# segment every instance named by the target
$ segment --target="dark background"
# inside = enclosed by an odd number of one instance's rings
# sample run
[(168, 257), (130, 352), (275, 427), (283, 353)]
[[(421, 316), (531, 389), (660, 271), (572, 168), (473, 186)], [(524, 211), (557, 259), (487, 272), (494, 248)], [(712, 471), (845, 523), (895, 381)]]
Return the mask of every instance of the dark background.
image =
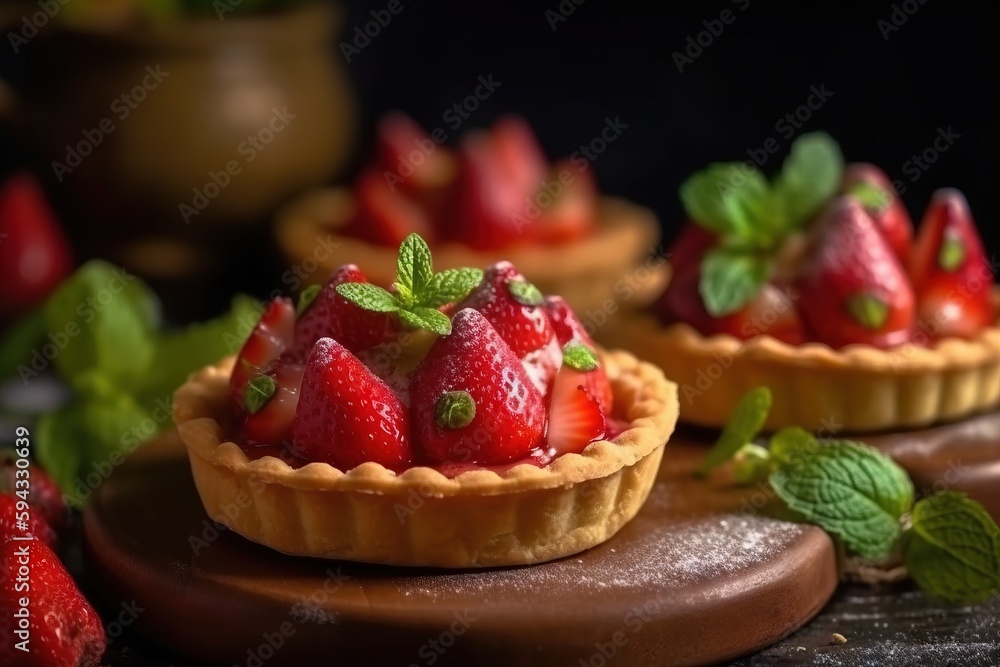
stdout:
[[(530, 119), (550, 157), (566, 156), (598, 136), (607, 118), (618, 118), (629, 127), (594, 163), (601, 189), (653, 207), (671, 238), (682, 216), (676, 194), (681, 179), (710, 161), (743, 159), (773, 136), (782, 148), (763, 168), (772, 174), (792, 141), (775, 123), (807, 101), (811, 87), (824, 87), (833, 94), (795, 133), (823, 129), (838, 139), (848, 160), (872, 160), (905, 185), (903, 197), (916, 222), (934, 189), (954, 185), (965, 191), (990, 251), (1000, 250), (994, 162), (998, 147), (996, 87), (999, 48), (990, 5), (911, 1), (891, 3), (778, 3), (749, 0), (695, 3), (681, 10), (662, 6), (562, 1), (563, 10), (574, 9), (553, 29), (546, 11), (559, 12), (560, 0), (501, 4), (501, 13), (483, 4), (400, 0), (404, 9), (345, 66), (360, 96), (363, 115), (360, 160), (376, 117), (388, 109), (404, 109), (429, 128), (444, 127), (451, 138), (471, 127), (488, 125), (500, 113), (516, 111)], [(502, 86), (453, 133), (442, 114), (476, 89), (477, 77), (491, 75)], [(680, 72), (673, 59), (726, 8), (736, 17)], [(389, 0), (348, 3), (342, 39), (353, 39), (354, 28), (371, 20), (370, 11), (385, 9)], [(906, 163), (932, 147), (941, 127), (960, 137), (924, 171)], [(0, 169), (23, 160), (15, 140), (0, 138)], [(264, 294), (276, 278), (256, 272), (249, 288)], [(894, 13), (900, 28), (883, 34)], [(3, 55), (3, 72), (20, 64)], [(62, 211), (68, 227), (73, 225), (73, 211)], [(58, 187), (48, 188), (58, 205)], [(219, 304), (229, 297), (220, 286)]]

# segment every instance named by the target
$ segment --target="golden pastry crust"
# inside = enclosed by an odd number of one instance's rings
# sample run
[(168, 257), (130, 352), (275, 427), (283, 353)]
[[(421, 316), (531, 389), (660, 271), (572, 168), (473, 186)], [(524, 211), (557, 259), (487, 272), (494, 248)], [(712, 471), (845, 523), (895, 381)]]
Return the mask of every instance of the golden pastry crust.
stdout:
[(681, 422), (716, 428), (723, 427), (740, 397), (755, 386), (770, 386), (775, 400), (765, 427), (771, 430), (794, 425), (826, 433), (874, 431), (913, 427), (960, 419), (1000, 404), (1000, 327), (987, 327), (974, 340), (948, 338), (930, 347), (907, 345), (887, 350), (859, 344), (836, 350), (818, 342), (791, 346), (766, 335), (744, 341), (728, 335), (704, 336), (686, 324), (664, 325), (645, 309), (626, 312), (598, 333), (603, 342), (639, 352), (670, 372), (671, 379), (679, 385)]
[[(505, 259), (510, 261), (545, 294), (561, 294), (577, 312), (603, 307), (607, 299), (614, 299), (614, 287), (647, 257), (660, 254), (655, 247), (659, 234), (658, 220), (650, 210), (617, 198), (601, 197), (598, 204), (597, 225), (595, 232), (577, 241), (559, 245), (526, 245), (492, 251), (476, 251), (457, 243), (433, 244), (435, 270), (471, 266), (486, 266)], [(348, 263), (358, 264), (371, 282), (387, 286), (395, 280), (397, 249), (372, 244), (339, 233), (340, 228), (348, 222), (354, 211), (353, 197), (346, 189), (336, 188), (310, 192), (288, 206), (278, 214), (277, 236), (284, 253), (292, 263), (309, 273), (311, 282), (322, 282), (335, 268)]]
[(399, 565), (449, 567), (479, 567), (536, 563), (572, 554), (606, 541), (637, 513), (653, 485), (666, 442), (673, 431), (678, 411), (676, 385), (666, 380), (659, 369), (624, 352), (610, 352), (603, 359), (619, 413), (629, 426), (613, 441), (592, 442), (581, 454), (565, 454), (544, 468), (522, 463), (500, 474), (489, 470), (469, 471), (450, 479), (430, 467), (413, 467), (398, 475), (376, 463), (366, 463), (345, 473), (325, 463), (311, 463), (296, 469), (272, 455), (250, 461), (241, 448), (226, 437), (230, 411), (228, 381), (233, 358), (194, 374), (174, 395), (174, 419), (187, 448), (196, 485), (208, 516), (250, 539), (290, 554)]

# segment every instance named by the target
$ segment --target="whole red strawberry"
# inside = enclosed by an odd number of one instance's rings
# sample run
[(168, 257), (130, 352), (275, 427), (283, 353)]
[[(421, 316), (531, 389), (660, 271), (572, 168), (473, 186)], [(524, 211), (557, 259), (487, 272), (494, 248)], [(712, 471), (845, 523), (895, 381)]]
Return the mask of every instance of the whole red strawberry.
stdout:
[(956, 189), (949, 188), (936, 191), (921, 224), (909, 269), (918, 301), (918, 327), (936, 337), (954, 336), (973, 337), (984, 327), (992, 325), (996, 318), (992, 297), (993, 267), (985, 253), (982, 243), (964, 196)]
[(482, 133), (469, 133), (464, 137), (459, 150), (460, 168), (457, 189), (455, 225), (453, 231), (455, 239), (474, 249), (487, 250), (509, 246), (524, 240), (527, 229), (522, 221), (527, 219), (528, 199), (534, 194), (534, 190), (527, 191), (523, 189), (523, 184), (510, 177), (508, 167), (497, 149), (496, 144), (489, 135)]
[(403, 183), (395, 184), (393, 172), (377, 167), (371, 167), (360, 174), (355, 185), (354, 192), (357, 202), (357, 212), (345, 231), (356, 237), (378, 245), (397, 246), (411, 233), (417, 233), (428, 239), (433, 239), (433, 228), (427, 212), (418, 200), (403, 187)]
[(301, 359), (307, 358), (317, 340), (326, 337), (332, 338), (353, 353), (373, 347), (393, 337), (398, 331), (397, 319), (392, 315), (365, 310), (347, 300), (336, 291), (337, 286), (346, 283), (368, 283), (367, 278), (356, 265), (348, 264), (335, 270), (324, 286), (305, 292), (298, 320), (295, 326), (295, 341), (292, 350), (294, 356)]
[(389, 387), (342, 345), (330, 338), (321, 338), (314, 346), (306, 362), (292, 432), (293, 443), (297, 454), (309, 460), (326, 462), (346, 472), (365, 462), (372, 461), (391, 468), (402, 468), (412, 463), (413, 457), (409, 439), (409, 421), (406, 408)]
[(246, 386), (250, 379), (259, 372), (260, 368), (271, 362), (291, 347), (295, 328), (295, 309), (289, 299), (280, 297), (274, 299), (268, 306), (237, 356), (230, 382), (233, 401), (239, 411), (243, 409), (243, 397)]
[[(5, 541), (18, 536), (31, 536), (36, 537), (46, 543), (50, 548), (55, 548), (57, 543), (56, 534), (38, 510), (17, 496), (6, 494), (0, 494), (0, 541)], [(23, 503), (20, 509), (18, 503)]]
[[(68, 510), (62, 498), (62, 494), (55, 481), (39, 467), (33, 463), (24, 468), (19, 468), (15, 463), (16, 459), (13, 452), (0, 452), (0, 494), (14, 494), (19, 488), (23, 488), (25, 479), (28, 483), (28, 494), (27, 501), (56, 533), (61, 533), (67, 524)], [(22, 481), (21, 487), (18, 486), (18, 480)]]
[(246, 413), (243, 430), (247, 445), (280, 445), (290, 439), (298, 402), (300, 387), (305, 368), (303, 363), (296, 360), (288, 354), (284, 354), (265, 366), (248, 384), (244, 402)]
[(52, 550), (43, 542), (34, 539), (25, 541), (7, 541), (0, 548), (0, 664), (10, 667), (97, 667), (106, 649), (106, 638), (100, 617), (78, 589), (74, 581)]
[(673, 242), (667, 252), (667, 256), (674, 276), (687, 272), (688, 267), (699, 266), (706, 252), (718, 243), (717, 236), (699, 225), (689, 221), (683, 225), (679, 234)]
[(869, 163), (855, 163), (847, 166), (844, 173), (843, 192), (856, 196), (859, 199), (867, 212), (900, 261), (905, 263), (910, 254), (913, 235), (913, 226), (910, 216), (900, 198), (896, 195), (889, 178), (879, 167)]
[(469, 308), (460, 311), (453, 317), (451, 334), (439, 338), (413, 373), (411, 384), (413, 433), (417, 446), (426, 457), (437, 462), (463, 462), (487, 465), (504, 463), (522, 458), (538, 445), (544, 433), (546, 419), (544, 399), (532, 383), (517, 356), (482, 314)]
[(866, 344), (884, 348), (892, 347), (909, 341), (914, 320), (915, 305), (913, 292), (908, 279), (894, 252), (856, 198), (845, 196), (833, 200), (821, 217), (821, 233), (811, 258), (803, 266), (797, 285), (801, 293), (798, 308), (805, 325), (815, 339), (837, 348), (852, 344)]

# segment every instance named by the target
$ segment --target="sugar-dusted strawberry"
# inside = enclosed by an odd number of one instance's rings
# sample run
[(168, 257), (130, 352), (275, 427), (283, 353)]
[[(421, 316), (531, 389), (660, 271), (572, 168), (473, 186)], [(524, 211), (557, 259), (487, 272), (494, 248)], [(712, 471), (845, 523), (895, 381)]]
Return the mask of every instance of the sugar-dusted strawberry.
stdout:
[(534, 384), (543, 395), (547, 394), (561, 362), (558, 344), (544, 305), (544, 297), (538, 289), (524, 278), (510, 262), (502, 261), (488, 268), (481, 283), (458, 307), (473, 308), (482, 314), (506, 343), (523, 362)]
[(567, 364), (558, 372), (553, 391), (546, 439), (546, 443), (556, 456), (567, 453), (579, 453), (590, 443), (605, 437), (607, 428), (606, 413), (602, 407), (600, 399), (593, 393), (590, 383), (590, 373), (581, 371)]
[(894, 252), (856, 198), (845, 195), (832, 201), (820, 219), (821, 231), (811, 258), (804, 265), (797, 284), (800, 295), (797, 305), (805, 326), (815, 339), (837, 348), (852, 344), (866, 344), (886, 348), (908, 342), (914, 322), (915, 307), (913, 290)]
[(549, 175), (548, 162), (530, 125), (522, 116), (506, 115), (495, 121), (491, 128), (491, 137), (505, 180), (511, 183), (513, 188), (527, 197), (532, 197), (543, 187), (543, 182)]
[(68, 509), (63, 501), (61, 491), (53, 479), (39, 467), (31, 462), (25, 469), (15, 465), (16, 459), (12, 450), (0, 451), (0, 494), (14, 494), (19, 490), (23, 490), (27, 481), (27, 501), (41, 516), (50, 527), (58, 534), (65, 528), (68, 518)]
[(299, 396), (300, 387), (305, 367), (303, 363), (286, 354), (272, 361), (250, 380), (244, 397), (245, 417), (243, 428), (246, 444), (251, 445), (280, 445), (290, 440)]
[(687, 273), (688, 267), (699, 266), (706, 252), (718, 242), (717, 236), (704, 228), (692, 222), (686, 222), (679, 234), (669, 248), (666, 256), (670, 263), (673, 275)]
[(540, 190), (532, 197), (540, 212), (538, 218), (531, 227), (531, 236), (539, 242), (554, 244), (569, 242), (584, 237), (594, 224), (597, 204), (597, 189), (590, 170), (580, 171), (568, 161), (562, 161), (555, 165)]
[[(41, 540), (9, 541), (0, 546), (0, 664), (11, 667), (97, 667), (101, 662), (107, 643), (100, 617), (78, 589), (73, 579), (51, 549)], [(21, 609), (27, 609), (27, 628), (23, 628), (18, 614)], [(22, 568), (27, 568), (28, 574), (24, 575)], [(26, 597), (29, 605), (22, 604)]]
[(685, 322), (706, 336), (719, 335), (729, 335), (742, 339), (749, 339), (759, 335), (767, 335), (790, 344), (798, 344), (805, 341), (801, 320), (796, 310), (797, 292), (787, 286), (783, 288), (769, 283), (765, 284), (754, 298), (739, 311), (720, 317), (713, 317), (706, 309), (699, 292), (700, 270), (697, 265), (687, 265), (683, 271), (673, 275), (664, 293), (654, 305), (654, 309), (666, 323)]
[(434, 230), (426, 211), (414, 197), (403, 189), (390, 183), (384, 170), (373, 167), (364, 170), (355, 182), (356, 211), (355, 216), (348, 224), (345, 230), (353, 236), (377, 245), (397, 247), (408, 234), (417, 233), (427, 239), (433, 239)]
[(438, 339), (413, 374), (411, 383), (413, 432), (417, 447), (430, 460), (438, 462), (461, 462), (487, 465), (504, 463), (522, 458), (538, 445), (543, 435), (546, 419), (545, 400), (532, 383), (517, 356), (483, 315), (467, 307), (453, 317), (451, 334)]
[(250, 378), (258, 372), (260, 368), (279, 356), (292, 345), (296, 319), (294, 306), (288, 298), (277, 297), (270, 303), (237, 356), (230, 382), (233, 401), (242, 410), (244, 390)]
[(325, 462), (345, 471), (371, 460), (391, 468), (406, 467), (413, 459), (409, 436), (409, 421), (406, 409), (391, 389), (368, 369), (363, 363), (341, 344), (330, 338), (321, 338), (314, 346), (305, 366), (292, 433), (293, 444), (297, 454), (311, 461)]
[[(4, 493), (0, 495), (0, 541), (5, 541), (15, 536), (31, 535), (45, 542), (50, 547), (55, 548), (57, 543), (56, 534), (46, 521), (40, 511), (17, 496)], [(25, 503), (19, 508), (19, 501)]]
[(529, 204), (524, 200), (534, 192), (527, 192), (509, 177), (490, 136), (482, 133), (469, 133), (464, 138), (459, 150), (460, 170), (457, 186), (456, 219), (453, 234), (455, 239), (477, 250), (489, 250), (508, 246), (524, 240), (526, 231), (523, 221)]
[(556, 295), (545, 296), (545, 308), (550, 322), (559, 344), (564, 345), (572, 340), (578, 340), (594, 348), (594, 342), (589, 332), (563, 297)]
[(406, 191), (419, 194), (444, 186), (454, 178), (456, 169), (455, 160), (448, 149), (433, 139), (426, 131), (407, 114), (399, 112), (390, 112), (381, 117), (375, 130), (382, 170), (389, 172), (388, 182), (391, 188), (401, 187)]
[(363, 309), (347, 300), (336, 291), (337, 286), (346, 283), (369, 283), (357, 265), (347, 264), (336, 269), (322, 288), (317, 286), (307, 289), (301, 296), (298, 321), (295, 326), (295, 340), (292, 352), (297, 358), (306, 359), (316, 341), (324, 337), (331, 337), (349, 350), (355, 353), (382, 343), (394, 336), (398, 329), (397, 320), (389, 314), (378, 313)]
[(897, 196), (889, 178), (879, 167), (870, 163), (855, 163), (847, 166), (844, 173), (843, 191), (858, 198), (882, 235), (889, 244), (901, 262), (905, 263), (909, 257), (913, 236), (913, 223), (901, 199)]

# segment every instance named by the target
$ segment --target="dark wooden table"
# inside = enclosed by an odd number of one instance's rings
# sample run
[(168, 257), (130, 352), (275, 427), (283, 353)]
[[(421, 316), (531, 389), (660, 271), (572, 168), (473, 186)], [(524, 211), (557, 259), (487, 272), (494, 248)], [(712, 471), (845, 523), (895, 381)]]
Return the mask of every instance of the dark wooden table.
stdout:
[[(807, 665), (856, 667), (965, 666), (1000, 666), (1000, 598), (976, 607), (946, 605), (930, 600), (911, 586), (906, 584), (882, 587), (844, 585), (818, 617), (788, 638), (759, 653), (730, 663), (731, 667)], [(127, 632), (111, 643), (104, 664), (116, 667), (195, 667), (193, 663), (172, 655), (167, 651), (147, 643)], [(843, 644), (832, 644), (834, 632), (843, 635), (847, 641)]]

